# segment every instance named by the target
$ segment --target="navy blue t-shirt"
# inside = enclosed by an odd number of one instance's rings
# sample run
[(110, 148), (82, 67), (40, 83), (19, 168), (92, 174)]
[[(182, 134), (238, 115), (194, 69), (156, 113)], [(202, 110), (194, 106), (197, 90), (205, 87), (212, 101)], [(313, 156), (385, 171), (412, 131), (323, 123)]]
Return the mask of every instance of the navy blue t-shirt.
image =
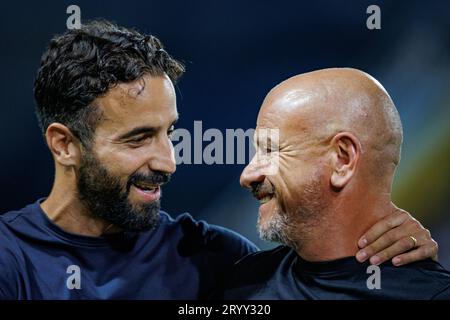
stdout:
[(354, 256), (326, 262), (308, 262), (299, 257), (295, 251), (285, 246), (281, 246), (272, 250), (253, 253), (244, 258), (236, 264), (230, 278), (226, 281), (221, 289), (212, 296), (217, 299), (243, 299), (247, 300), (260, 299), (282, 299), (286, 300), (321, 299), (329, 300), (334, 299), (394, 299), (398, 300), (403, 299), (413, 300), (422, 299), (450, 299), (450, 273), (438, 263), (429, 259), (398, 267), (394, 266), (389, 262), (381, 264), (377, 270), (367, 262), (359, 263)]
[(0, 299), (204, 299), (230, 271), (234, 263), (247, 254), (257, 250), (256, 246), (238, 234), (221, 227), (210, 225), (202, 221), (197, 222), (188, 214), (183, 214), (173, 220), (167, 213), (161, 212), (158, 225), (152, 232), (125, 232), (103, 237), (87, 237), (66, 232), (53, 223), (42, 210), (38, 201), (18, 211), (9, 212), (0, 216)]

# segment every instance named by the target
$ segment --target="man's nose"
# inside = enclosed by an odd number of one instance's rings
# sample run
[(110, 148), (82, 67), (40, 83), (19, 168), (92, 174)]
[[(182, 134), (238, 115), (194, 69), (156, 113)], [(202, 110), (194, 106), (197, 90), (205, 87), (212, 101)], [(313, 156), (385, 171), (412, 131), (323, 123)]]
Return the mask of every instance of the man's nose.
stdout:
[(165, 137), (160, 138), (156, 140), (156, 147), (153, 151), (153, 156), (150, 162), (151, 170), (153, 171), (157, 171), (169, 174), (175, 173), (176, 169), (176, 164), (173, 145), (169, 138)]
[(255, 161), (254, 157), (251, 162), (245, 167), (241, 175), (240, 179), (240, 183), (242, 187), (250, 189), (252, 184), (255, 183), (260, 183), (264, 181), (265, 177), (261, 170), (254, 165)]

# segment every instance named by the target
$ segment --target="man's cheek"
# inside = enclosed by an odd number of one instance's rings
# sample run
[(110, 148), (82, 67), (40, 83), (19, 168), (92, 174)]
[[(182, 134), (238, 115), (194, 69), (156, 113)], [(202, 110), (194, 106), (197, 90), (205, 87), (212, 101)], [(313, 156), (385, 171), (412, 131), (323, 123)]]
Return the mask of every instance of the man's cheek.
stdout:
[(278, 213), (283, 214), (283, 212), (286, 212), (287, 208), (287, 204), (286, 199), (285, 192), (281, 191), (280, 192), (277, 188), (275, 191), (275, 201), (276, 209)]
[[(296, 212), (300, 203), (298, 194), (301, 186), (295, 184), (287, 179), (285, 186), (283, 190), (279, 195), (277, 192), (277, 203), (279, 210), (281, 214), (286, 215), (287, 213)], [(287, 185), (293, 186), (289, 188)]]

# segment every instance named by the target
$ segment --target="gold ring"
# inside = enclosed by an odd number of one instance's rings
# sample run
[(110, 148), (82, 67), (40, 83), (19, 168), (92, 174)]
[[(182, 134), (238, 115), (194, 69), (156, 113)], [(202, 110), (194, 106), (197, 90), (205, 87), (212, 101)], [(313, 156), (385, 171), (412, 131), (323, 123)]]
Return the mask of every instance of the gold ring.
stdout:
[(411, 236), (409, 236), (412, 241), (413, 241), (414, 245), (413, 247), (415, 248), (417, 245), (417, 239), (415, 237)]

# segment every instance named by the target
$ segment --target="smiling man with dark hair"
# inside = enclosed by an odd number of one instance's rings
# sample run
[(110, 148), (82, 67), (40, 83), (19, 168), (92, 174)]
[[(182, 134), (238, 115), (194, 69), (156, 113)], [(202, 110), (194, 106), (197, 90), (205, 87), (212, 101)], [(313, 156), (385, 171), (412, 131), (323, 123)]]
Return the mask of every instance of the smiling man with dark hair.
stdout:
[(55, 162), (55, 181), (50, 195), (18, 211), (8, 212), (0, 217), (0, 298), (15, 299), (195, 299), (205, 297), (230, 268), (236, 260), (257, 249), (251, 242), (231, 231), (194, 220), (188, 213), (173, 219), (160, 209), (161, 188), (176, 169), (173, 148), (170, 138), (178, 117), (174, 84), (184, 71), (184, 67), (167, 53), (157, 38), (104, 21), (95, 21), (77, 30), (70, 30), (52, 40), (42, 59), (35, 83), (35, 93), (39, 123)]
[[(19, 210), (0, 215), (0, 298), (7, 299), (195, 299), (207, 297), (230, 270), (236, 261), (257, 249), (251, 242), (232, 231), (195, 220), (188, 214), (183, 214), (174, 219), (160, 209), (161, 189), (176, 169), (171, 134), (178, 116), (174, 84), (184, 71), (184, 67), (167, 53), (157, 38), (104, 21), (97, 21), (84, 25), (78, 30), (70, 30), (52, 40), (42, 59), (35, 83), (35, 95), (39, 122), (55, 164), (55, 176), (53, 188), (49, 196)], [(396, 244), (399, 239), (392, 237), (383, 246), (371, 247), (375, 253)], [(416, 260), (427, 258), (436, 252), (417, 251)], [(427, 230), (417, 223), (412, 223), (416, 234), (426, 234)], [(396, 246), (387, 256), (392, 257), (408, 249)], [(410, 216), (398, 229), (412, 228), (407, 222), (413, 221)], [(431, 239), (421, 246), (435, 246)]]

